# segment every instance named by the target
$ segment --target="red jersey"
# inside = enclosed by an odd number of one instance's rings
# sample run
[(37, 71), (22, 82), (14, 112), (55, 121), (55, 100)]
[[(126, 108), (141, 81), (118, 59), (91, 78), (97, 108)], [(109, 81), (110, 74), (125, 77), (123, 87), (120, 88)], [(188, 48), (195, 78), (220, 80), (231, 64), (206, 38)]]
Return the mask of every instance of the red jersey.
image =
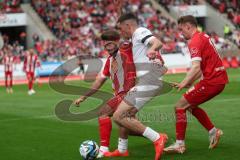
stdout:
[(29, 72), (34, 72), (36, 67), (40, 66), (40, 61), (39, 63), (38, 56), (36, 55), (27, 55), (26, 57), (25, 55), (24, 64), (24, 69), (23, 67), (24, 71)]
[(190, 40), (188, 44), (188, 46), (190, 53), (192, 61), (198, 60), (201, 61), (201, 70), (203, 75), (203, 79), (202, 80), (209, 84), (224, 84), (228, 83), (228, 78), (227, 73), (223, 65), (223, 63), (221, 59), (219, 54), (214, 46), (214, 45), (210, 38), (207, 34), (200, 32), (196, 32)]
[(15, 60), (14, 56), (4, 56), (3, 60), (4, 68), (5, 72), (12, 72), (13, 70), (13, 65), (15, 61)]
[(133, 44), (129, 43), (126, 42), (121, 45), (119, 50), (115, 57), (111, 56), (108, 57), (103, 70), (102, 72), (102, 76), (105, 77), (110, 77), (113, 83), (113, 85), (112, 86), (115, 92), (115, 96), (116, 95), (122, 92), (126, 92), (130, 90), (135, 84), (136, 73), (135, 66), (133, 62), (132, 45)]

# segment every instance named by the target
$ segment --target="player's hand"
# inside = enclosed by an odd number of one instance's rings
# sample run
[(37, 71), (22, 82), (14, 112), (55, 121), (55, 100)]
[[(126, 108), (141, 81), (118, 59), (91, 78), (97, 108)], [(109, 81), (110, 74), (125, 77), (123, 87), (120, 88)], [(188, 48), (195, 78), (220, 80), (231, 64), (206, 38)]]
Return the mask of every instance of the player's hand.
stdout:
[(183, 84), (184, 83), (171, 82), (170, 81), (170, 85), (175, 88), (176, 88), (178, 92), (182, 90), (184, 88), (185, 88)]
[(154, 60), (156, 57), (158, 52), (156, 51), (148, 51), (147, 54), (147, 58), (148, 56), (149, 60)]
[(177, 88), (179, 89), (177, 91), (179, 92), (180, 91), (184, 88), (186, 87), (181, 83), (177, 85), (179, 86)]
[(79, 107), (80, 103), (84, 102), (85, 101), (87, 97), (85, 96), (81, 96), (81, 97), (75, 100), (74, 102), (75, 106)]
[(170, 85), (175, 88), (178, 88), (179, 83), (175, 82), (170, 82)]
[(183, 82), (179, 84), (178, 85), (178, 92), (182, 90), (184, 88), (190, 88), (191, 86), (191, 84), (186, 84)]

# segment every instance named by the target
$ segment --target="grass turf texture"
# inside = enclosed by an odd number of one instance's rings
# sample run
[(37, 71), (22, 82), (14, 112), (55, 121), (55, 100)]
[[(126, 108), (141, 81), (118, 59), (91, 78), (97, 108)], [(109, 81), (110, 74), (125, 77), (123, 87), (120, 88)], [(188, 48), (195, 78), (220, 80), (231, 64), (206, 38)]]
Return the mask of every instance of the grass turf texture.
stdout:
[[(63, 99), (74, 99), (79, 96), (72, 96), (56, 93), (46, 84), (36, 88), (37, 94), (32, 96), (27, 96), (27, 85), (14, 86), (14, 95), (5, 94), (5, 89), (2, 88), (0, 94), (0, 160), (77, 160), (81, 159), (78, 149), (81, 142), (88, 139), (92, 139), (99, 142), (97, 119), (85, 122), (65, 122), (57, 119), (54, 113), (55, 104)], [(194, 117), (188, 116), (189, 120), (186, 139), (187, 151), (184, 155), (163, 155), (162, 160), (200, 160), (204, 159), (219, 160), (224, 160), (239, 159), (238, 150), (240, 147), (240, 111), (238, 108), (240, 105), (240, 69), (235, 70), (228, 70), (230, 80), (230, 84), (226, 87), (223, 93), (212, 100), (200, 106), (205, 109), (214, 123), (224, 131), (224, 135), (221, 140), (219, 147), (214, 150), (208, 150), (208, 134), (195, 119)], [(180, 98), (181, 94), (176, 92), (176, 90), (172, 90), (171, 92), (156, 98), (149, 103), (140, 114), (140, 118), (144, 121), (146, 125), (150, 126), (158, 131), (165, 132), (169, 135), (169, 140), (168, 144), (174, 142), (175, 134), (175, 123), (173, 111), (174, 103)], [(129, 143), (130, 157), (124, 158), (113, 158), (111, 159), (142, 160), (154, 159), (154, 149), (152, 143), (143, 138), (139, 137), (129, 137)], [(98, 104), (99, 100), (90, 98), (79, 108), (70, 108), (74, 112), (82, 112), (90, 109)], [(111, 141), (111, 151), (117, 147), (117, 128), (114, 124)], [(169, 75), (164, 78), (170, 81), (180, 81), (184, 76), (182, 73), (175, 75)], [(110, 81), (101, 89), (111, 92)], [(86, 86), (86, 82), (70, 82), (76, 85), (82, 85)]]

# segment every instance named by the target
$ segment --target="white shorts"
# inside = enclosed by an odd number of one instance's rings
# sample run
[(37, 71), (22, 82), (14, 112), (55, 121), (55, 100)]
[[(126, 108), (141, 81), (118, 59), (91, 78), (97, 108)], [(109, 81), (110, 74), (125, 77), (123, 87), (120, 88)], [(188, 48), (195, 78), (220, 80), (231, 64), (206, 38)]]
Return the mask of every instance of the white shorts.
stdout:
[(161, 94), (161, 92), (163, 89), (164, 84), (161, 78), (162, 76), (165, 72), (165, 68), (162, 67), (157, 64), (151, 64), (150, 69), (149, 67), (149, 72), (143, 76), (138, 78), (136, 85), (129, 90), (124, 99), (125, 102), (130, 105), (135, 107), (139, 110), (142, 109), (143, 106), (153, 98), (156, 96)]

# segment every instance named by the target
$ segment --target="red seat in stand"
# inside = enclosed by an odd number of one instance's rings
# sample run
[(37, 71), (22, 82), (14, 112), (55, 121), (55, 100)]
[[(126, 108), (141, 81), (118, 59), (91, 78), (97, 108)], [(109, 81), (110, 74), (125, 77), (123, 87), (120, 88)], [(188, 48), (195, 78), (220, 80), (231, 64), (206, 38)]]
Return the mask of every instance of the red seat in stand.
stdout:
[(223, 64), (225, 68), (230, 68), (230, 64), (227, 57), (224, 57), (223, 60)]
[(237, 57), (232, 57), (231, 61), (230, 62), (231, 67), (234, 68), (238, 68), (239, 66), (238, 60)]

